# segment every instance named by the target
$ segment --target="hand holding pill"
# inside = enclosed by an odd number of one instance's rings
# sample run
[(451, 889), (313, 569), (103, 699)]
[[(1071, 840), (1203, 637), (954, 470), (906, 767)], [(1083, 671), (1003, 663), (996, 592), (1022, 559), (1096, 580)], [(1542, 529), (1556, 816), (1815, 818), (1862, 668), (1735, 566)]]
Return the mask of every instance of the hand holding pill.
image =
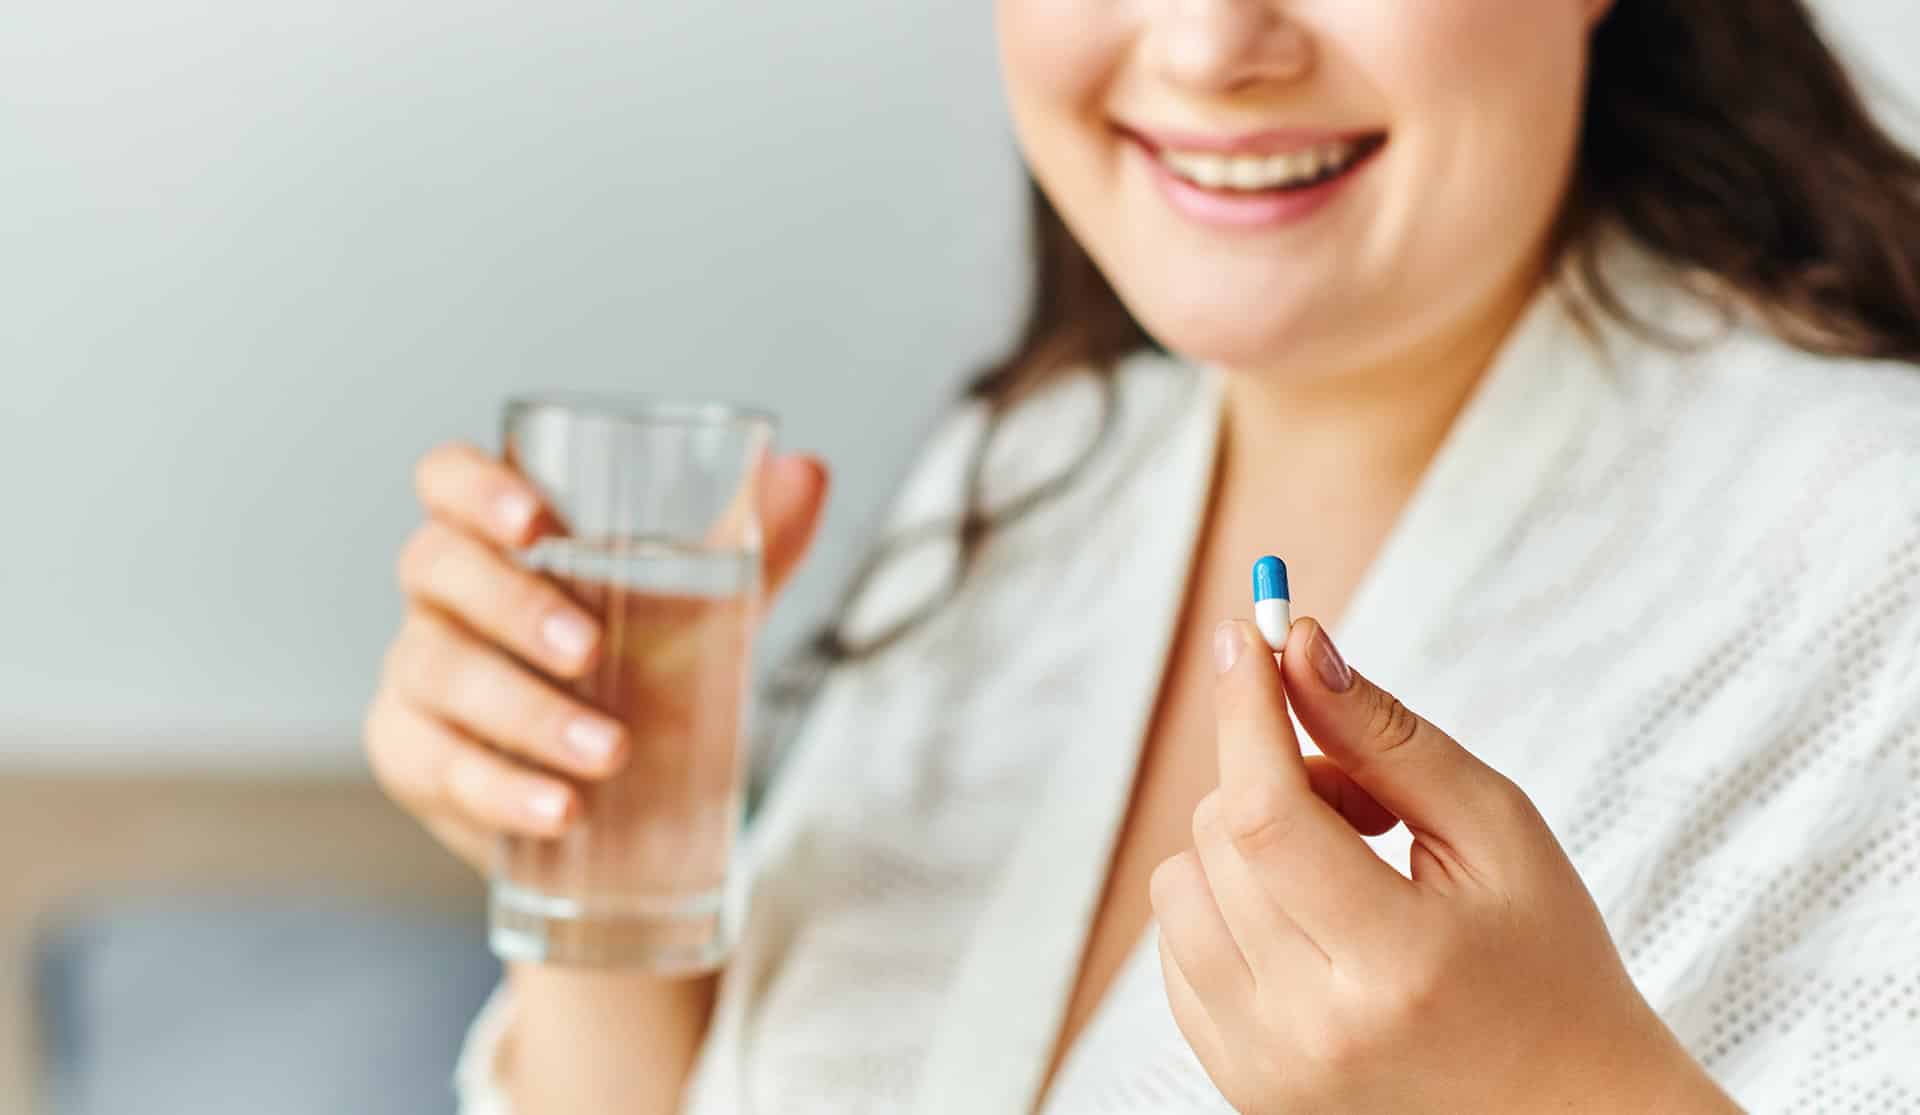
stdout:
[[(1238, 1110), (1340, 1112), (1737, 1111), (1681, 1047), (1635, 988), (1587, 890), (1546, 824), (1521, 789), (1347, 665), (1316, 620), (1300, 619), (1284, 631), (1277, 653), (1265, 653), (1267, 624), (1228, 621), (1216, 630), (1218, 786), (1194, 811), (1194, 847), (1161, 863), (1150, 882), (1163, 970), (1175, 1019), (1217, 1086)], [(1413, 834), (1410, 880), (1383, 862), (1360, 837), (1390, 827), (1397, 818)], [(1256, 569), (1256, 595), (1284, 600), (1284, 568)], [(1326, 756), (1303, 760), (1288, 712), (1289, 704)]]

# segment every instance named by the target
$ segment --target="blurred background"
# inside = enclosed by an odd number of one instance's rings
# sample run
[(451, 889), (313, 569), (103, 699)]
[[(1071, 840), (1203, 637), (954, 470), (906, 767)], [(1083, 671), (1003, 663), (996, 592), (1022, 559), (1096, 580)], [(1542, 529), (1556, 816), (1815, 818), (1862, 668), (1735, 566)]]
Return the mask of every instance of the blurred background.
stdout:
[[(823, 541), (768, 633), (775, 654), (827, 605), (920, 434), (963, 376), (1008, 340), (1022, 292), (1021, 176), (995, 81), (990, 5), (740, 3), (541, 5), (474, 0), (117, 3), (20, 0), (0, 7), (0, 473), (8, 543), (0, 560), (0, 1113), (450, 1112), (447, 1079), (462, 1030), (497, 974), (484, 946), (479, 883), (380, 798), (363, 768), (358, 724), (401, 604), (390, 570), (416, 515), (409, 472), (422, 450), (453, 436), (492, 446), (502, 396), (543, 386), (723, 396), (779, 411), (785, 444), (826, 452), (837, 473)], [(1920, 7), (1911, 0), (1828, 0), (1822, 11), (1881, 99), (1920, 100)]]

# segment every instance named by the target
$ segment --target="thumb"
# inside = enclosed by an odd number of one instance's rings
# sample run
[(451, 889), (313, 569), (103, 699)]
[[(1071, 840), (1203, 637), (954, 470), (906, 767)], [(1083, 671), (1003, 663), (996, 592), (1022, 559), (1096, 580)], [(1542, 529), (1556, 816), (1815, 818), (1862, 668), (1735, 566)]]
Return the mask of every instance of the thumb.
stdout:
[(828, 488), (828, 469), (820, 457), (792, 452), (769, 461), (763, 480), (761, 513), (765, 550), (764, 560), (765, 598), (769, 603), (776, 599), (809, 549), (821, 519)]
[(1547, 830), (1520, 789), (1394, 697), (1348, 667), (1324, 629), (1314, 619), (1296, 623), (1280, 663), (1295, 713), (1326, 756), (1336, 762), (1359, 787), (1409, 826), (1423, 849), (1447, 871), (1464, 866), (1470, 874), (1499, 865), (1516, 842)]

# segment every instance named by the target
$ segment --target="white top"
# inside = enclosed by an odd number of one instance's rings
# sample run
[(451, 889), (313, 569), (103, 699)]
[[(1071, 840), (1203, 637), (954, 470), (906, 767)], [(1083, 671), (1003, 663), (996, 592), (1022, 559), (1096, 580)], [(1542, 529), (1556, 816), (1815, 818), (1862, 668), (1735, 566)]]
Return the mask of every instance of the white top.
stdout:
[[(1815, 359), (1743, 329), (1681, 355), (1602, 322), (1584, 333), (1556, 290), (1538, 298), (1459, 420), (1334, 633), (1352, 661), (1528, 791), (1587, 880), (1641, 990), (1698, 1059), (1754, 1111), (1920, 1110), (1920, 369)], [(1176, 621), (1210, 482), (1221, 398), (1216, 374), (1143, 355), (1121, 367), (1118, 435), (1070, 494), (995, 537), (951, 606), (891, 652), (831, 677), (753, 836), (754, 903), (684, 1107), (691, 1113), (1019, 1113), (1032, 1110), (1102, 886)], [(1043, 1115), (1228, 1111), (1169, 1014), (1150, 927), (1062, 1068)], [(1048, 391), (1016, 411), (989, 459), (988, 490), (1009, 498), (1054, 471), (1092, 427), (1095, 392), (1083, 378)], [(899, 505), (900, 524), (951, 513), (980, 415), (964, 413), (937, 436)], [(500, 994), (477, 1024), (458, 1076), (467, 1115), (508, 1112), (489, 1071), (512, 1005)], [(874, 624), (912, 603), (941, 558), (937, 546), (877, 586), (856, 612)], [(1372, 843), (1404, 871), (1408, 837), (1400, 828)], [(1676, 304), (1661, 312), (1682, 325), (1699, 317)]]

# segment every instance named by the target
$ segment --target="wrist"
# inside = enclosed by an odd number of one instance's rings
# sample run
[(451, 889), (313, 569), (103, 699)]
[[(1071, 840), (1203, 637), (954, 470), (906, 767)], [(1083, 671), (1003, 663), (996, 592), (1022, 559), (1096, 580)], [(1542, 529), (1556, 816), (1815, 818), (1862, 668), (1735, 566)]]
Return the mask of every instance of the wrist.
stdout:
[(1662, 1068), (1651, 1074), (1646, 1091), (1647, 1101), (1640, 1110), (1681, 1115), (1741, 1115), (1742, 1110), (1719, 1086), (1699, 1063), (1669, 1034), (1670, 1052)]
[(1632, 1082), (1596, 1110), (1644, 1112), (1661, 1115), (1740, 1115), (1741, 1111), (1650, 1007), (1644, 1007), (1642, 1048), (1621, 1067), (1620, 1080)]
[(1591, 1018), (1582, 1030), (1562, 1032), (1570, 1041), (1556, 1042), (1533, 1059), (1547, 1074), (1530, 1073), (1525, 1089), (1504, 1108), (1518, 1113), (1551, 1110), (1594, 1115), (1738, 1115), (1740, 1110), (1636, 991), (1633, 1009), (1610, 1025)]
[(515, 962), (506, 965), (506, 977), (515, 1001), (516, 1030), (546, 1029), (562, 1035), (572, 1045), (592, 1045), (600, 1036), (622, 1031), (640, 1031), (651, 1036), (651, 1047), (691, 1050), (703, 1036), (718, 980), (714, 973), (664, 975), (647, 971), (556, 966)]
[(510, 964), (506, 972), (514, 1003), (510, 1029), (498, 1065), (517, 1109), (530, 1112), (597, 1110), (673, 1111), (705, 1036), (718, 980), (713, 974), (670, 976), (638, 971)]

